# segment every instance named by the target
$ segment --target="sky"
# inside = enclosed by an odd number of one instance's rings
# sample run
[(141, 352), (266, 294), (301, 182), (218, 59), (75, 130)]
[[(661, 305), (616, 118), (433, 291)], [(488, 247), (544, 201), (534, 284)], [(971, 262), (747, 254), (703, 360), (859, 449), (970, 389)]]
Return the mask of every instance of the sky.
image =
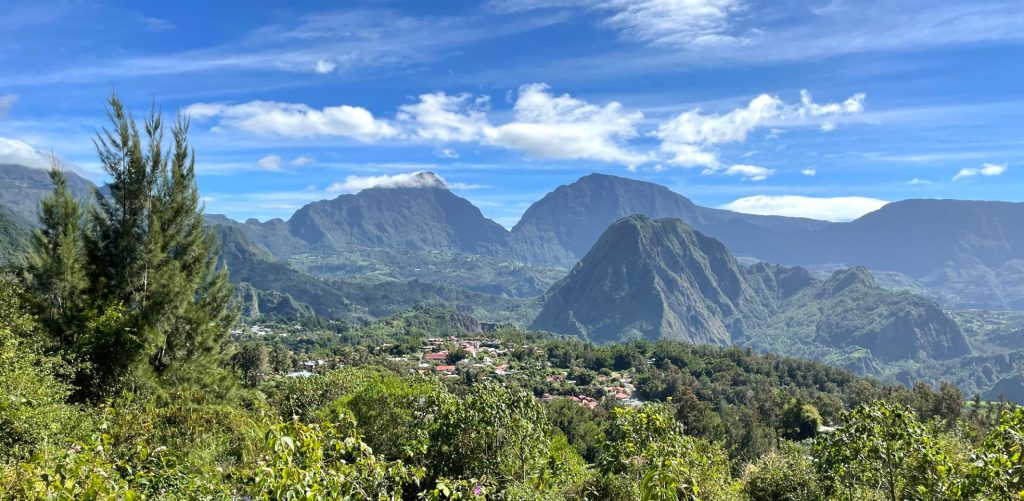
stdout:
[(191, 118), (190, 139), (197, 152), (198, 181), (208, 211), (240, 219), (286, 217), (306, 203), (375, 186), (402, 186), (416, 181), (415, 172), (435, 171), (453, 192), (474, 202), (486, 216), (510, 228), (529, 205), (556, 187), (596, 171), (662, 184), (702, 205), (748, 212), (848, 220), (902, 198), (948, 198), (1022, 201), (1024, 190), (1024, 11), (1018, 1), (898, 0), (728, 0), (314, 1), (1, 1), (0, 10), (0, 162), (47, 166), (49, 154), (98, 183), (106, 179), (91, 141), (106, 122), (105, 101), (115, 91), (140, 120), (156, 105), (165, 115), (186, 114)]

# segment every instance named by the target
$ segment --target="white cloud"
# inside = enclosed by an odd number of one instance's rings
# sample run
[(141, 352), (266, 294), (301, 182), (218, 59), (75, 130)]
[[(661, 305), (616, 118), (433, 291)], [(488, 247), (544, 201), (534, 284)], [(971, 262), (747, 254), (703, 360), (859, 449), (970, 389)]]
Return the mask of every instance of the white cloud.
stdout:
[(743, 213), (766, 215), (775, 215), (795, 217), (805, 217), (822, 220), (835, 221), (849, 221), (879, 209), (889, 202), (883, 200), (859, 196), (839, 197), (813, 197), (790, 195), (773, 196), (769, 195), (758, 195), (741, 198), (720, 207), (720, 208)]
[(758, 129), (772, 126), (768, 137), (778, 137), (778, 127), (818, 124), (828, 131), (834, 128), (835, 120), (844, 116), (858, 114), (863, 111), (864, 94), (857, 94), (839, 103), (818, 104), (814, 102), (808, 92), (802, 90), (800, 104), (787, 104), (777, 97), (766, 94), (759, 95), (742, 108), (737, 108), (725, 114), (705, 114), (699, 109), (684, 112), (672, 119), (662, 123), (653, 135), (661, 139), (661, 151), (669, 155), (670, 162), (685, 166), (699, 166), (718, 167), (718, 154), (708, 148), (712, 146), (745, 141), (751, 132)]
[(952, 179), (954, 182), (962, 179), (979, 175), (984, 176), (998, 176), (1004, 173), (1007, 169), (1007, 164), (1002, 164), (985, 163), (979, 168), (965, 168), (960, 170)]
[(319, 74), (327, 74), (331, 73), (335, 70), (337, 65), (333, 62), (325, 59), (319, 59), (316, 63), (314, 67), (314, 71)]
[(268, 155), (263, 157), (257, 162), (257, 166), (262, 169), (267, 170), (280, 170), (282, 163), (282, 158), (277, 155)]
[(357, 176), (353, 175), (347, 176), (344, 182), (335, 182), (327, 187), (326, 191), (330, 193), (354, 193), (371, 188), (447, 188), (448, 186), (444, 179), (431, 172), (416, 172), (392, 175), (370, 176)]
[(158, 33), (174, 29), (176, 25), (168, 20), (152, 17), (144, 17), (143, 22), (147, 31)]
[(929, 185), (934, 183), (932, 181), (919, 178), (916, 177), (907, 182), (908, 185)]
[(656, 45), (684, 47), (702, 47), (741, 43), (744, 38), (733, 33), (732, 16), (745, 8), (740, 0), (607, 0), (599, 2), (599, 8), (616, 10), (617, 12), (605, 21), (607, 25), (618, 30), (625, 37)]
[(453, 183), (448, 183), (448, 188), (454, 190), (473, 190), (491, 188), (491, 185), (477, 184), (468, 183), (460, 182)]
[(453, 149), (449, 148), (439, 148), (434, 151), (435, 156), (439, 158), (448, 159), (456, 159), (460, 156), (458, 152)]
[(289, 165), (296, 167), (300, 167), (311, 164), (316, 162), (315, 158), (308, 156), (303, 155), (293, 158), (290, 162), (289, 160)]
[(49, 156), (43, 153), (38, 151), (29, 144), (23, 141), (16, 139), (0, 137), (0, 164), (14, 164), (43, 169), (49, 168), (51, 160)]
[(593, 160), (631, 165), (648, 161), (650, 156), (628, 150), (623, 143), (637, 136), (636, 125), (643, 117), (642, 113), (624, 111), (620, 103), (613, 101), (601, 107), (565, 94), (557, 96), (550, 93), (546, 84), (535, 83), (521, 86), (514, 107), (514, 120), (500, 125), (492, 125), (486, 115), (489, 102), (488, 97), (475, 97), (468, 94), (450, 95), (438, 93), (420, 95), (420, 103), (402, 106), (398, 115), (399, 120), (409, 124), (411, 135), (422, 140), (444, 142), (461, 142), (478, 141), (484, 144), (520, 151), (532, 157), (544, 159), (570, 159)]
[(10, 110), (17, 100), (17, 96), (13, 94), (9, 94), (0, 96), (0, 118), (4, 118), (8, 114)]
[(723, 171), (723, 174), (729, 176), (737, 176), (741, 177), (745, 180), (756, 181), (761, 181), (767, 179), (768, 176), (774, 173), (774, 170), (759, 166), (743, 164), (736, 164), (730, 166)]
[(817, 172), (815, 168), (806, 168), (801, 170), (801, 174), (805, 176), (812, 176), (810, 177), (816, 176)]
[(485, 129), (489, 127), (486, 115), (490, 99), (483, 97), (474, 97), (468, 94), (448, 95), (442, 92), (419, 95), (419, 103), (401, 106), (397, 119), (411, 124), (413, 135), (423, 140), (446, 142), (464, 142), (478, 140), (482, 137)]
[(626, 112), (620, 103), (613, 101), (603, 106), (594, 105), (566, 94), (555, 96), (549, 92), (546, 84), (529, 84), (521, 87), (514, 107), (515, 121), (496, 127), (486, 129), (486, 143), (522, 151), (533, 157), (549, 159), (572, 159), (593, 160), (631, 165), (649, 161), (651, 156), (626, 149), (625, 141), (637, 136), (636, 125), (643, 117), (641, 112)]
[(345, 137), (364, 142), (372, 142), (397, 136), (400, 131), (388, 122), (376, 118), (365, 108), (344, 105), (314, 109), (307, 105), (266, 101), (252, 101), (244, 104), (199, 103), (189, 106), (186, 111), (193, 119), (200, 121), (218, 118), (218, 126), (240, 129), (257, 135), (296, 138), (310, 138), (328, 136)]

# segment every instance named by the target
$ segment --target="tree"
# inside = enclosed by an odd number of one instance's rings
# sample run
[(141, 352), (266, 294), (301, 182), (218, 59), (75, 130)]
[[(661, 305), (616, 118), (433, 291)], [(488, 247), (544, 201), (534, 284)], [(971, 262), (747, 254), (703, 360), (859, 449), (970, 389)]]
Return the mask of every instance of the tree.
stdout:
[(743, 474), (743, 492), (750, 501), (811, 501), (824, 499), (816, 478), (811, 458), (803, 450), (791, 445), (761, 457), (755, 462), (748, 465)]
[(36, 295), (40, 317), (61, 346), (68, 350), (76, 350), (76, 336), (79, 332), (83, 301), (83, 293), (87, 286), (85, 270), (85, 258), (81, 232), (81, 222), (82, 216), (79, 204), (69, 192), (66, 177), (58, 164), (54, 161), (48, 174), (53, 184), (53, 192), (42, 200), (39, 219), (40, 227), (33, 235), (28, 264), (28, 283)]
[(792, 440), (803, 440), (817, 436), (819, 427), (822, 425), (822, 419), (817, 409), (813, 405), (804, 403), (799, 399), (792, 399), (783, 408), (780, 425), (782, 429), (782, 433), (785, 438)]
[(717, 444), (683, 435), (682, 425), (674, 421), (671, 410), (667, 405), (647, 404), (639, 408), (615, 408), (598, 461), (599, 470), (606, 476), (617, 477), (619, 481), (612, 480), (611, 485), (627, 486), (631, 490), (630, 497), (647, 500), (660, 499), (713, 499), (731, 489), (730, 462), (722, 449)]
[(270, 365), (270, 351), (266, 345), (255, 343), (247, 343), (242, 345), (239, 349), (232, 357), (232, 362), (236, 370), (241, 374), (243, 379), (247, 385), (254, 387), (265, 377), (271, 373), (272, 369)]
[(109, 99), (108, 115), (113, 128), (104, 128), (95, 141), (101, 164), (111, 179), (108, 195), (97, 192), (95, 206), (89, 211), (85, 239), (89, 302), (98, 306), (97, 318), (112, 310), (120, 311), (123, 322), (116, 329), (95, 334), (89, 356), (97, 372), (93, 386), (108, 394), (116, 388), (120, 378), (128, 373), (162, 375), (174, 363), (219, 363), (226, 332), (237, 316), (230, 304), (232, 292), (225, 269), (218, 265), (219, 257), (213, 232), (204, 226), (194, 173), (195, 155), (187, 143), (188, 119), (180, 118), (172, 127), (172, 148), (168, 155), (163, 152), (164, 125), (160, 114), (153, 111), (144, 123), (145, 145), (134, 119), (127, 113), (116, 94)]
[(918, 420), (915, 411), (901, 405), (880, 401), (860, 406), (844, 415), (843, 425), (817, 442), (815, 454), (818, 473), (830, 498), (851, 499), (880, 496), (892, 501), (921, 498), (954, 491), (961, 479), (956, 475), (955, 466), (941, 446), (941, 440), (936, 430)]
[(504, 484), (525, 483), (542, 471), (550, 440), (547, 419), (538, 400), (530, 394), (500, 386), (491, 382), (483, 382), (472, 386), (465, 397), (444, 407), (437, 418), (437, 424), (430, 438), (432, 471), (439, 476), (458, 479), (485, 476)]

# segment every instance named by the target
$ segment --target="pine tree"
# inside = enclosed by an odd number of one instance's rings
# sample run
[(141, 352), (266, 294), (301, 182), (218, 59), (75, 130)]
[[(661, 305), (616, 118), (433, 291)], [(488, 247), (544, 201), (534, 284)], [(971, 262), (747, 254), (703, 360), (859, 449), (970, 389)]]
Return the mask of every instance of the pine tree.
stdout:
[(52, 194), (42, 200), (40, 214), (40, 228), (34, 232), (28, 266), (28, 282), (40, 303), (40, 316), (47, 328), (63, 348), (73, 348), (79, 329), (77, 322), (80, 318), (84, 292), (86, 288), (85, 257), (80, 225), (82, 217), (79, 202), (72, 197), (67, 186), (67, 178), (55, 161), (48, 172), (54, 187)]
[(204, 225), (194, 170), (194, 154), (187, 142), (188, 120), (180, 119), (172, 128), (172, 151), (165, 155), (162, 149), (164, 128), (160, 113), (153, 111), (144, 123), (145, 146), (135, 122), (115, 95), (108, 102), (112, 129), (104, 129), (95, 142), (102, 165), (112, 180), (108, 195), (98, 195), (96, 208), (90, 212), (86, 243), (92, 300), (110, 310), (123, 311), (124, 325), (114, 322), (114, 331), (99, 334), (106, 337), (96, 344), (94, 365), (113, 378), (133, 370), (137, 379), (149, 373), (159, 376), (178, 362), (218, 364), (226, 332), (235, 319), (226, 269), (218, 266), (219, 254), (213, 232)]

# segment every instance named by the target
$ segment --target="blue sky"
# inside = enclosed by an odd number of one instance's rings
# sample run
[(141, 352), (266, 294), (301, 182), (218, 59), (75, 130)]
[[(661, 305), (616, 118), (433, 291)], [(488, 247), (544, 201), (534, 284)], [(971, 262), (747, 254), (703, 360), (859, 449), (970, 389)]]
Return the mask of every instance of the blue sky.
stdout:
[(511, 227), (528, 205), (546, 192), (594, 171), (659, 182), (706, 206), (844, 220), (905, 197), (1021, 200), (1024, 183), (1024, 15), (1019, 2), (895, 1), (603, 0), (285, 2), (271, 1), (144, 2), (4, 0), (0, 14), (0, 161), (43, 164), (40, 153), (52, 153), (102, 183), (91, 140), (104, 121), (104, 100), (114, 88), (139, 117), (155, 102), (167, 113), (189, 112), (207, 210), (240, 219), (286, 217), (302, 204), (375, 185), (403, 185), (416, 171), (433, 170), (496, 221)]

